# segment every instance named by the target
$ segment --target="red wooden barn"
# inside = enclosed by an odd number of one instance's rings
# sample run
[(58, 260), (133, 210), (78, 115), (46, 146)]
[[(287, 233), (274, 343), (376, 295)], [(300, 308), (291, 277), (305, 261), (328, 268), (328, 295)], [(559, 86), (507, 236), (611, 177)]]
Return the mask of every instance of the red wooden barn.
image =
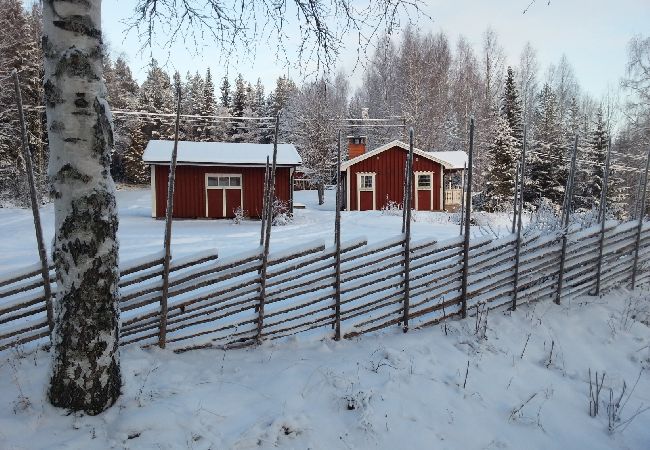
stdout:
[[(273, 144), (202, 142), (179, 141), (178, 147), (173, 216), (177, 218), (232, 218), (236, 209), (241, 207), (249, 217), (260, 217), (262, 209), (266, 158), (272, 160)], [(169, 168), (174, 141), (153, 140), (148, 143), (142, 158), (151, 168), (152, 217), (163, 218), (166, 212)], [(293, 197), (292, 180), (295, 167), (301, 164), (301, 160), (294, 146), (290, 144), (278, 144), (275, 192), (277, 199), (287, 202), (292, 209)]]
[[(396, 140), (368, 152), (365, 151), (365, 137), (348, 137), (349, 160), (340, 165), (345, 193), (345, 209), (349, 211), (362, 210), (379, 210), (387, 206), (390, 201), (400, 205), (403, 201), (404, 179), (404, 169), (409, 147), (405, 143)], [(414, 152), (413, 171), (413, 191), (411, 207), (417, 210), (430, 211), (442, 210), (451, 205), (445, 204), (445, 192), (443, 183), (445, 175), (463, 168), (463, 164), (466, 160), (466, 153), (461, 151), (443, 152), (428, 152), (415, 148)]]

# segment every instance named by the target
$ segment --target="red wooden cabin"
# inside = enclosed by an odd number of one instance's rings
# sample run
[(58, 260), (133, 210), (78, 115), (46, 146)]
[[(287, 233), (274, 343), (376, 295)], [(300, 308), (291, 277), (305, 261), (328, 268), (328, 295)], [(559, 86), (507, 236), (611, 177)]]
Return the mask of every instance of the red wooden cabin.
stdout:
[[(348, 137), (350, 159), (341, 165), (341, 169), (344, 189), (345, 209), (349, 211), (380, 210), (390, 202), (401, 205), (403, 201), (404, 183), (404, 169), (409, 146), (401, 141), (393, 141), (369, 152), (365, 152), (365, 138)], [(414, 152), (413, 171), (413, 191), (411, 208), (426, 211), (438, 211), (446, 208), (443, 182), (445, 174), (462, 167), (461, 159), (466, 160), (465, 152), (428, 152), (415, 148)]]
[[(260, 218), (262, 209), (266, 158), (272, 159), (273, 144), (202, 142), (179, 141), (175, 185), (173, 218), (233, 218), (236, 209), (241, 207), (249, 217)], [(169, 168), (174, 141), (153, 140), (148, 143), (142, 158), (151, 168), (152, 217), (164, 218), (166, 211)], [(291, 210), (293, 197), (292, 180), (295, 167), (301, 164), (301, 160), (294, 146), (290, 144), (278, 144), (275, 194), (278, 199), (287, 202)]]

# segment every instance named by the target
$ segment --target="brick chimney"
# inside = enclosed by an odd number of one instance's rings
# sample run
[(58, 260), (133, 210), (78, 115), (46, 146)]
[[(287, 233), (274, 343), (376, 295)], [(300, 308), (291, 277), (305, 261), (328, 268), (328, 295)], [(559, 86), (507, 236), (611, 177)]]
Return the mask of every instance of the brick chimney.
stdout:
[(366, 136), (348, 136), (348, 159), (352, 159), (356, 157), (364, 154), (366, 150)]

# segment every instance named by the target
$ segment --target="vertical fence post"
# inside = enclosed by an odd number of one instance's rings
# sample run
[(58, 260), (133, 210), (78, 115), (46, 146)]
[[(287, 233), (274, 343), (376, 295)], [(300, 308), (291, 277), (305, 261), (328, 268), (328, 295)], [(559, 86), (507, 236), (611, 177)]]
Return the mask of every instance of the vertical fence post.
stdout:
[(263, 192), (263, 200), (261, 218), (260, 244), (261, 248), (264, 243), (265, 232), (266, 216), (268, 200), (269, 180), (270, 175), (269, 164), (269, 157), (267, 154), (266, 162), (264, 183)]
[[(524, 123), (523, 134), (523, 142), (520, 166), (521, 170), (521, 175), (519, 181), (519, 195), (518, 199), (519, 203), (517, 218), (517, 234), (515, 252), (515, 262), (513, 284), (513, 289), (512, 310), (515, 310), (517, 306), (518, 295), (519, 269), (521, 242), (522, 220), (522, 215), (524, 200), (525, 174), (526, 158), (527, 132), (527, 128)], [(517, 186), (515, 190), (517, 191)]]
[(341, 172), (340, 168), (341, 164), (341, 131), (339, 129), (337, 143), (337, 172), (336, 176), (335, 229), (335, 325), (335, 340), (340, 340), (341, 336), (340, 313), (341, 315), (341, 211)]
[(512, 222), (511, 233), (515, 234), (515, 229), (517, 216), (518, 204), (518, 192), (520, 175), (521, 163), (518, 161), (516, 169), (516, 174), (514, 190), (513, 205), (513, 213)]
[(412, 182), (413, 170), (414, 135), (413, 128), (409, 129), (409, 151), (406, 164), (406, 185), (404, 197), (405, 199), (405, 223), (403, 228), (404, 238), (404, 289), (403, 320), (403, 331), (408, 332), (408, 324), (410, 300), (410, 241), (411, 219), (411, 193), (413, 186)]
[(262, 336), (264, 316), (264, 311), (266, 291), (266, 279), (272, 222), (272, 206), (275, 194), (275, 177), (277, 158), (278, 137), (279, 123), (279, 115), (276, 117), (272, 164), (269, 179), (269, 183), (267, 208), (267, 215), (265, 229), (265, 234), (262, 259), (262, 265), (260, 273), (260, 294), (258, 310), (257, 331), (256, 340), (258, 344), (262, 342)]
[(465, 216), (464, 221), (465, 229), (463, 255), (463, 260), (461, 298), (461, 317), (466, 319), (467, 313), (467, 288), (468, 268), (469, 258), (470, 236), (471, 205), (473, 162), (474, 128), (474, 117), (470, 118), (470, 131), (467, 181), (465, 203)]
[(637, 229), (635, 251), (632, 269), (631, 286), (632, 290), (635, 289), (639, 251), (641, 233), (645, 212), (646, 196), (648, 180), (648, 173), (650, 166), (650, 148), (648, 153), (643, 181), (643, 186), (641, 196)]
[(576, 168), (576, 161), (578, 137), (576, 134), (574, 141), (574, 146), (571, 160), (570, 171), (567, 180), (563, 212), (561, 224), (562, 228), (562, 244), (557, 288), (556, 295), (554, 302), (559, 305), (561, 302), (561, 296), (563, 285), (564, 268), (566, 256), (568, 233), (568, 229), (571, 209), (573, 190), (574, 177)]
[(173, 214), (173, 199), (175, 187), (175, 176), (177, 160), (179, 133), (179, 128), (181, 101), (181, 89), (179, 85), (177, 88), (177, 98), (174, 143), (171, 158), (168, 185), (166, 215), (164, 242), (163, 279), (162, 294), (160, 304), (159, 344), (159, 348), (165, 348), (166, 344), (166, 336), (168, 305), (169, 278), (171, 254), (170, 251)]
[(23, 157), (25, 161), (30, 193), (30, 199), (36, 235), (39, 257), (41, 265), (41, 274), (43, 282), (44, 294), (48, 325), (51, 333), (54, 326), (54, 316), (52, 303), (48, 261), (44, 241), (39, 209), (39, 202), (35, 185), (31, 154), (29, 147), (28, 139), (18, 73), (15, 68), (12, 72), (14, 80), (15, 94), (21, 130), (22, 149)]
[(467, 163), (464, 163), (463, 171), (462, 175), (461, 184), (461, 194), (460, 217), (460, 230), (459, 234), (461, 235), (463, 234), (464, 218), (465, 192), (466, 186), (465, 186), (467, 167)]
[(608, 185), (608, 177), (610, 168), (611, 148), (611, 138), (608, 142), (607, 154), (605, 164), (603, 182), (601, 193), (598, 218), (600, 222), (599, 249), (597, 265), (596, 283), (594, 295), (598, 296), (600, 294), (603, 252), (605, 231), (605, 227), (607, 207), (606, 208)]

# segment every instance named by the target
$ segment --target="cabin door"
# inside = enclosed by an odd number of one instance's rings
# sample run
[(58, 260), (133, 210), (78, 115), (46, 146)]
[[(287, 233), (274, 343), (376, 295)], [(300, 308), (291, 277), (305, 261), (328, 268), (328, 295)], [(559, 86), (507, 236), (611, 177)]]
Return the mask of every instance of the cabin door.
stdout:
[(370, 210), (375, 210), (376, 206), (375, 173), (357, 173), (357, 210), (361, 211)]
[(242, 178), (241, 174), (206, 174), (206, 217), (211, 218), (233, 218), (235, 215), (235, 210), (242, 207), (243, 203)]
[(434, 209), (433, 182), (433, 172), (414, 172), (415, 180), (416, 196), (415, 194), (416, 201), (415, 210), (430, 211)]

